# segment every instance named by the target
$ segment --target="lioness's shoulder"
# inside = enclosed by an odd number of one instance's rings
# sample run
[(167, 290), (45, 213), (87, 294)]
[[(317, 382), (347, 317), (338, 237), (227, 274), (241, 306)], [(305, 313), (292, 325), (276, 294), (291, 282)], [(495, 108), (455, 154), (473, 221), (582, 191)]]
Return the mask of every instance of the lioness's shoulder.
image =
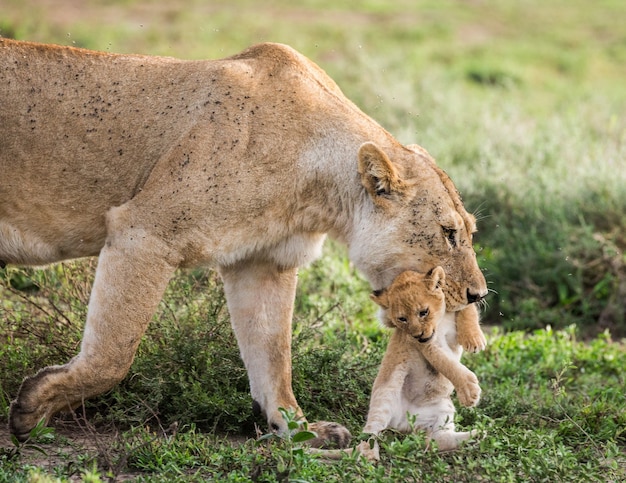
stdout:
[(284, 44), (267, 42), (254, 45), (235, 55), (228, 57), (228, 60), (253, 60), (257, 61), (257, 65), (274, 75), (288, 75), (298, 74), (310, 78), (319, 84), (322, 88), (327, 89), (343, 97), (343, 94), (335, 82), (319, 66), (302, 54), (293, 48)]
[(279, 43), (266, 42), (252, 45), (239, 53), (231, 56), (229, 58), (234, 60), (245, 59), (264, 59), (266, 62), (274, 64), (300, 63), (304, 57), (291, 47), (287, 45)]

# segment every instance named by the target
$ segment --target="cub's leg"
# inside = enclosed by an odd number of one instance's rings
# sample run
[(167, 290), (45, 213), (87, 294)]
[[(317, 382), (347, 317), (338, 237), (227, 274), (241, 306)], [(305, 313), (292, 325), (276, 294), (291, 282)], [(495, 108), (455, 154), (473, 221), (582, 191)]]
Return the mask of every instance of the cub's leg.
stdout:
[(462, 346), (465, 351), (474, 353), (482, 351), (486, 348), (486, 339), (479, 323), (479, 314), (476, 304), (471, 304), (460, 311), (456, 312), (457, 342)]
[(402, 392), (407, 374), (407, 372), (401, 363), (398, 367), (389, 369), (383, 361), (380, 372), (375, 381), (372, 392), (366, 424), (362, 432), (366, 434), (377, 435), (389, 427), (393, 418), (403, 419), (406, 415), (402, 409)]
[[(293, 393), (291, 382), (291, 329), (293, 309), (297, 279), (297, 269), (281, 269), (270, 263), (247, 261), (233, 266), (223, 267), (219, 270), (223, 280), (231, 320), (244, 364), (248, 372), (251, 394), (256, 407), (264, 413), (271, 429), (281, 432), (287, 432), (287, 427), (278, 408), (295, 409), (298, 415), (303, 415)], [(349, 443), (350, 434), (346, 428), (334, 423), (320, 422), (308, 425), (310, 429), (318, 433), (318, 438), (309, 443), (314, 446), (320, 446), (329, 442), (344, 448)]]
[(341, 450), (310, 451), (328, 459), (340, 459), (346, 455), (350, 455), (355, 451), (369, 461), (379, 461), (380, 457), (379, 445), (375, 437), (386, 429), (392, 426), (392, 421), (406, 421), (406, 413), (402, 403), (402, 391), (408, 372), (406, 365), (402, 363), (396, 363), (393, 358), (401, 359), (404, 349), (394, 342), (394, 337), (400, 338), (395, 330), (373, 386), (367, 419), (365, 426), (361, 433), (370, 435), (374, 437), (361, 442), (356, 448), (349, 448)]
[(116, 223), (116, 216), (109, 216), (110, 228), (105, 247), (101, 251), (88, 309), (88, 313), (80, 353), (65, 365), (47, 367), (39, 371), (35, 376), (25, 379), (16, 398), (11, 404), (9, 419), (10, 430), (19, 440), (25, 440), (33, 427), (43, 418), (47, 421), (56, 412), (77, 407), (85, 399), (104, 392), (112, 387), (125, 376), (133, 360), (136, 349), (151, 317), (175, 268), (174, 263), (164, 258), (165, 248), (161, 241), (132, 229), (125, 229)]
[(451, 399), (448, 397), (439, 402), (438, 406), (447, 408), (435, 412), (437, 416), (435, 424), (427, 432), (427, 437), (437, 442), (438, 451), (452, 451), (458, 449), (463, 442), (477, 435), (477, 431), (473, 430), (468, 432), (455, 432), (454, 418), (455, 410)]
[(463, 406), (470, 407), (476, 406), (479, 402), (481, 393), (481, 389), (477, 378), (475, 374), (460, 362), (447, 355), (440, 346), (432, 342), (419, 345), (421, 353), (424, 357), (434, 368), (451, 382), (455, 389), (460, 402)]
[(474, 438), (478, 435), (478, 431), (474, 430), (467, 432), (455, 432), (453, 428), (452, 430), (440, 430), (430, 434), (430, 439), (436, 441), (438, 450), (443, 452), (446, 451), (452, 451), (458, 449), (464, 441)]
[[(395, 330), (373, 386), (369, 409), (366, 423), (362, 433), (376, 436), (392, 425), (392, 421), (405, 419), (406, 415), (402, 400), (402, 393), (408, 372), (407, 364), (401, 363), (405, 350), (397, 341), (401, 336)], [(378, 442), (375, 440), (363, 441), (357, 446), (357, 451), (369, 461), (376, 461), (380, 459)]]

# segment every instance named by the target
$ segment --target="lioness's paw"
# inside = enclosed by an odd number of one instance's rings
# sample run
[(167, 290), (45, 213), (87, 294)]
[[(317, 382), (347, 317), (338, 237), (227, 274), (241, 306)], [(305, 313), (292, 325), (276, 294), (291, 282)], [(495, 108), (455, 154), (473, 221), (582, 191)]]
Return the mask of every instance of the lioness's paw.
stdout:
[(324, 421), (320, 421), (309, 424), (309, 430), (317, 433), (317, 437), (308, 441), (307, 444), (315, 448), (346, 448), (349, 444), (351, 439), (351, 435), (347, 428), (337, 423)]
[(9, 414), (9, 427), (10, 433), (16, 437), (18, 441), (23, 442), (29, 438), (31, 430), (36, 426), (43, 417), (41, 411), (36, 408), (30, 408), (27, 406), (20, 403), (19, 399), (17, 399), (11, 403)]
[(469, 331), (459, 331), (457, 334), (457, 340), (459, 344), (463, 347), (464, 351), (472, 353), (476, 353), (481, 351), (485, 349), (487, 344), (487, 340), (482, 331), (478, 326), (477, 330)]
[(465, 407), (472, 407), (477, 406), (480, 400), (481, 390), (476, 376), (473, 372), (469, 371), (464, 381), (456, 387), (457, 396), (461, 405)]
[(23, 442), (27, 440), (30, 432), (36, 424), (32, 424), (28, 419), (28, 413), (24, 413), (14, 402), (10, 407), (9, 428), (10, 433), (16, 437), (18, 441)]
[(46, 407), (42, 402), (43, 399), (37, 390), (41, 385), (41, 381), (45, 376), (45, 369), (36, 375), (25, 379), (22, 384), (15, 400), (11, 402), (9, 412), (9, 432), (22, 442), (28, 439), (31, 431), (42, 419), (47, 423), (46, 412)]

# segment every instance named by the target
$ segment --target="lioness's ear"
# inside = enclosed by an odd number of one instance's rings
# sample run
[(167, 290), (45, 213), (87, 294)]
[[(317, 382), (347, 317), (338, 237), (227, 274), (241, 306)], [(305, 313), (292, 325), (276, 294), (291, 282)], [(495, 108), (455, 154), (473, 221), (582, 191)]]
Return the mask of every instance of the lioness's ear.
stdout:
[(382, 308), (385, 310), (389, 309), (388, 296), (386, 289), (374, 290), (370, 295), (371, 300), (372, 300)]
[(360, 148), (358, 154), (358, 171), (361, 176), (361, 180), (363, 185), (375, 203), (380, 204), (390, 197), (396, 192), (400, 191), (403, 186), (402, 180), (400, 179), (394, 166), (387, 155), (375, 144), (371, 142), (366, 142)]
[(442, 267), (438, 266), (430, 270), (427, 274), (426, 278), (427, 286), (430, 291), (434, 291), (442, 286), (445, 281), (445, 272)]

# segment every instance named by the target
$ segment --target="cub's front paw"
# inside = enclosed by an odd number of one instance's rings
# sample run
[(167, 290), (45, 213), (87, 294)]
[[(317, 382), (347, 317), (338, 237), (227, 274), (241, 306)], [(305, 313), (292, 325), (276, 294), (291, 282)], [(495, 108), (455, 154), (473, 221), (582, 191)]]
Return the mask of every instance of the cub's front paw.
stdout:
[(480, 327), (477, 327), (476, 330), (466, 331), (467, 330), (457, 332), (457, 341), (462, 347), (464, 351), (472, 353), (476, 353), (482, 351), (486, 348), (487, 343), (486, 338)]
[(337, 423), (324, 421), (318, 421), (308, 425), (309, 430), (317, 433), (317, 437), (307, 441), (308, 445), (315, 448), (346, 448), (349, 444), (351, 439), (351, 435), (347, 428)]
[(472, 407), (477, 406), (480, 400), (481, 390), (476, 375), (472, 372), (468, 370), (468, 372), (463, 382), (455, 387), (460, 405), (467, 407)]

